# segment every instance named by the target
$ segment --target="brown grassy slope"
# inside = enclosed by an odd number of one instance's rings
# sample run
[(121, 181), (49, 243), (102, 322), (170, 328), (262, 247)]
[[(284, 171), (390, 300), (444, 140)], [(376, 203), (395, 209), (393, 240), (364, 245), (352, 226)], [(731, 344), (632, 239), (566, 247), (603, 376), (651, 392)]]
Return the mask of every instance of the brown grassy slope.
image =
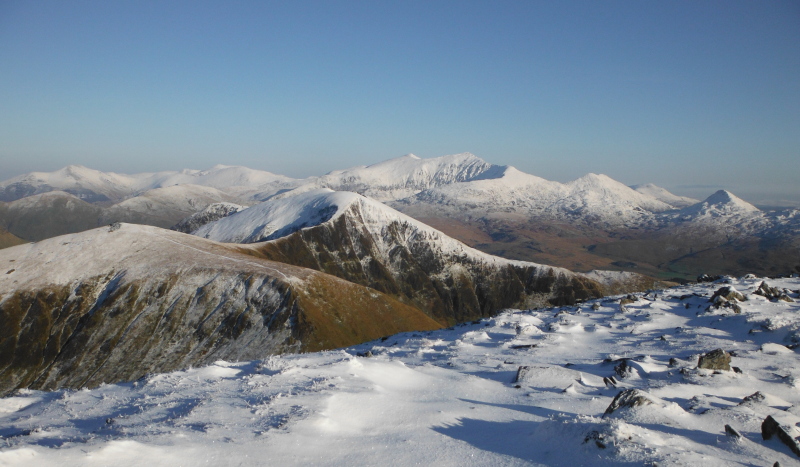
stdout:
[(0, 249), (6, 248), (22, 244), (27, 243), (26, 241), (12, 234), (0, 226)]

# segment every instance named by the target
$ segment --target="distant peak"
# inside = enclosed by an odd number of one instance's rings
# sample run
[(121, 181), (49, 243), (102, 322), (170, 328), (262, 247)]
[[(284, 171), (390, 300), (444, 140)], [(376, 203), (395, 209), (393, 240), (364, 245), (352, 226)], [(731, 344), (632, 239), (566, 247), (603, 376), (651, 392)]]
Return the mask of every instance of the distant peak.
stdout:
[(415, 160), (419, 160), (422, 159), (414, 154), (410, 153), (402, 157)]
[(719, 190), (712, 195), (705, 199), (704, 203), (713, 204), (728, 204), (733, 203), (737, 204), (746, 202), (727, 190)]
[(729, 211), (746, 212), (758, 212), (759, 209), (747, 202), (739, 198), (727, 190), (719, 190), (703, 201), (695, 205), (693, 209), (699, 209), (704, 210), (708, 209)]

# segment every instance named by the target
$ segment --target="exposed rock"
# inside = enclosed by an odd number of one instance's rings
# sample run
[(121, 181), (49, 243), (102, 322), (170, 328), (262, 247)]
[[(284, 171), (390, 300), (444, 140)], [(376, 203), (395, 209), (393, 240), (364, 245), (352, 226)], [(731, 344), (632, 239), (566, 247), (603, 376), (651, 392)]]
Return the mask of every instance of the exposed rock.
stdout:
[(721, 349), (717, 349), (699, 357), (697, 368), (702, 369), (731, 371), (730, 363), (731, 361), (731, 355)]
[(733, 286), (724, 286), (718, 289), (712, 296), (709, 301), (714, 302), (716, 305), (718, 297), (720, 297), (730, 302), (731, 301), (736, 300), (742, 302), (746, 300), (746, 297), (735, 289)]
[(762, 281), (758, 287), (753, 293), (764, 297), (772, 301), (776, 301), (795, 302), (791, 297), (789, 297), (785, 290), (782, 290), (776, 287), (772, 287), (767, 284), (766, 281)]
[(585, 438), (583, 442), (584, 444), (593, 441), (597, 447), (604, 450), (607, 446), (605, 439), (605, 435), (596, 430), (592, 430), (594, 431), (589, 432)]
[(604, 417), (624, 408), (633, 408), (652, 404), (653, 401), (648, 394), (637, 389), (629, 389), (620, 392), (612, 401), (602, 416)]
[(800, 457), (800, 447), (792, 434), (795, 431), (793, 427), (781, 424), (771, 416), (768, 416), (763, 422), (761, 427), (763, 440), (768, 440), (775, 436), (784, 444), (791, 449), (794, 454)]
[(713, 282), (717, 280), (721, 279), (724, 277), (719, 275), (711, 276), (707, 274), (703, 274), (699, 276), (698, 276), (696, 280), (696, 282), (701, 283), (709, 282)]
[(742, 437), (741, 433), (740, 433), (735, 429), (730, 426), (730, 425), (726, 424), (724, 428), (726, 435), (727, 435), (736, 439), (741, 439)]
[(209, 223), (216, 221), (244, 209), (246, 207), (233, 203), (222, 202), (211, 204), (201, 211), (195, 213), (175, 224), (170, 229), (185, 233), (190, 233)]
[(635, 375), (638, 373), (636, 369), (628, 364), (628, 359), (623, 359), (619, 364), (615, 366), (614, 370), (616, 375), (621, 378), (627, 378)]
[(759, 391), (752, 394), (743, 398), (739, 405), (746, 405), (759, 404), (763, 403), (766, 399), (765, 395)]
[(639, 300), (637, 296), (632, 294), (630, 294), (620, 299), (620, 306), (622, 306), (633, 303), (637, 302)]
[(514, 383), (518, 383), (523, 381), (528, 373), (530, 372), (530, 367), (528, 366), (520, 366), (518, 369), (517, 373), (513, 382)]

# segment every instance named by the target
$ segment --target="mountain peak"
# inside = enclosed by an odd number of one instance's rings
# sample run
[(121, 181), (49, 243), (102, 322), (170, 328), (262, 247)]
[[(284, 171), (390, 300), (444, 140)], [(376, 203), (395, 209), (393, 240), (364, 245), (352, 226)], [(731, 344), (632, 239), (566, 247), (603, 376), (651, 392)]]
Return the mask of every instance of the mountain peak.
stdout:
[(723, 189), (716, 192), (703, 201), (703, 203), (712, 206), (728, 206), (736, 210), (743, 211), (755, 212), (759, 211), (758, 208), (736, 196), (730, 192)]
[(751, 204), (739, 198), (727, 190), (719, 190), (703, 201), (683, 209), (679, 212), (684, 216), (699, 217), (715, 217), (731, 215), (755, 214), (761, 211)]

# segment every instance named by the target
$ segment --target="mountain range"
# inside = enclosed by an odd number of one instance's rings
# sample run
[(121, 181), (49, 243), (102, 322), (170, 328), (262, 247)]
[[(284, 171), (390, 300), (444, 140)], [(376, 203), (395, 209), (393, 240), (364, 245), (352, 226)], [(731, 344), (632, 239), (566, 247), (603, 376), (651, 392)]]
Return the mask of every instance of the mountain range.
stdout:
[[(259, 170), (219, 165), (209, 169), (124, 175), (71, 166), (51, 173), (31, 173), (0, 182), (0, 226), (21, 239), (35, 241), (61, 234), (76, 232), (115, 222), (138, 223), (192, 231), (178, 224), (191, 215), (205, 216), (203, 222), (191, 221), (197, 225), (220, 218), (219, 206), (234, 204), (244, 207), (324, 188), (355, 192), (381, 202), (485, 252), (509, 258), (556, 265), (579, 271), (606, 269), (637, 271), (663, 278), (691, 278), (701, 273), (780, 274), (799, 266), (798, 239), (800, 215), (798, 210), (764, 212), (723, 189), (703, 201), (677, 196), (652, 184), (627, 186), (604, 175), (590, 174), (568, 183), (552, 182), (510, 167), (491, 164), (469, 153), (425, 159), (409, 155), (370, 165), (335, 171), (323, 176), (295, 179)], [(199, 214), (213, 204), (216, 214)]]

